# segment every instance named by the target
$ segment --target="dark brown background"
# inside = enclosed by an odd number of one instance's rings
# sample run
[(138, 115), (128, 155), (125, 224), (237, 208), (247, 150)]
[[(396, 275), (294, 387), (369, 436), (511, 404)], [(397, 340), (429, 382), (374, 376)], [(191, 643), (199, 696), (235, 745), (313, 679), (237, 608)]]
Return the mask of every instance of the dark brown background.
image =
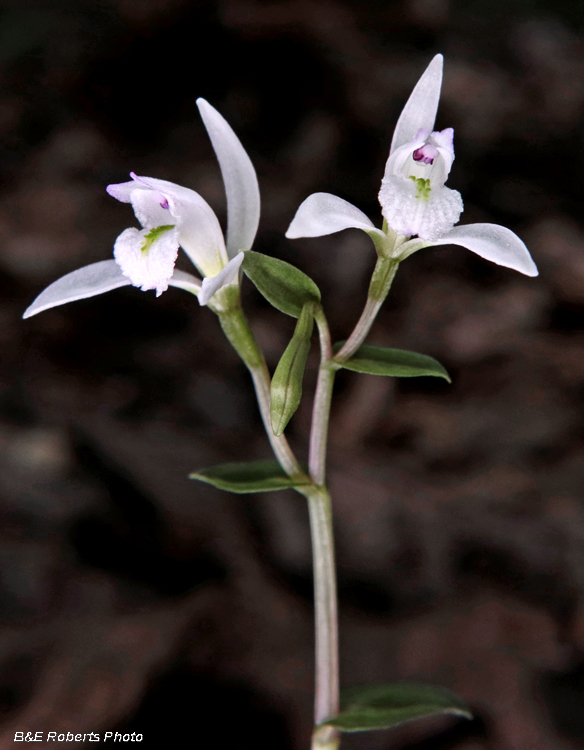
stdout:
[[(187, 472), (212, 462), (269, 456), (246, 373), (222, 337), (215, 317), (182, 291), (170, 290), (159, 299), (130, 288), (44, 313), (24, 323), (19, 317), (38, 292), (62, 273), (110, 256), (115, 236), (135, 222), (130, 209), (106, 196), (105, 185), (125, 180), (129, 170), (178, 182), (200, 191), (224, 217), (221, 177), (194, 102), (203, 95), (226, 116), (249, 151), (258, 172), (264, 207), (256, 249), (297, 264), (320, 284), (335, 339), (346, 338), (363, 304), (374, 252), (366, 236), (352, 231), (317, 240), (288, 242), (282, 235), (302, 199), (319, 189), (348, 198), (379, 222), (376, 196), (396, 118), (417, 78), (436, 52), (445, 53), (445, 80), (437, 127), (455, 127), (457, 156), (449, 184), (465, 198), (464, 220), (507, 224), (525, 239), (542, 273), (536, 280), (490, 265), (461, 248), (426, 249), (404, 263), (370, 341), (423, 351), (440, 359), (453, 375), (453, 386), (430, 379), (396, 381), (347, 373), (338, 377), (329, 466), (338, 538), (343, 684), (403, 678), (435, 682), (456, 689), (476, 710), (477, 721), (346, 738), (345, 748), (546, 750), (584, 747), (584, 507), (584, 285), (583, 174), (584, 51), (582, 3), (520, 0), (293, 1), (65, 0), (45, 3), (3, 2), (0, 9), (0, 240), (0, 516), (0, 672), (1, 748), (12, 748), (14, 731), (144, 732), (142, 747), (306, 748), (310, 729), (313, 674), (310, 548), (304, 500), (291, 493), (236, 497), (187, 481)], [(273, 368), (292, 330), (293, 321), (270, 309), (246, 281), (244, 298), (254, 328)], [(306, 450), (309, 400), (291, 423), (290, 439), (301, 455)], [(313, 388), (316, 351), (305, 384)]]

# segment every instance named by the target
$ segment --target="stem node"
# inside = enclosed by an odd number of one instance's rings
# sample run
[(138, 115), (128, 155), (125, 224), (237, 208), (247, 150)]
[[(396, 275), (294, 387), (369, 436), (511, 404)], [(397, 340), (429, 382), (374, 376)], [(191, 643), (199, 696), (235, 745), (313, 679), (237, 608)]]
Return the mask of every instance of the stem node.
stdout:
[(340, 743), (340, 733), (332, 726), (323, 725), (314, 729), (312, 740), (312, 750), (337, 750)]

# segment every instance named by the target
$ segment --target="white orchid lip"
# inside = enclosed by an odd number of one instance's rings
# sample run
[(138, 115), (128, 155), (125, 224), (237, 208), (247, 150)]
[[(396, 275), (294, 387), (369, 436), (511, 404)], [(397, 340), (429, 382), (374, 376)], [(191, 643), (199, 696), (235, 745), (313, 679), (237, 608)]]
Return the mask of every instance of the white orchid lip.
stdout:
[(169, 282), (173, 274), (179, 246), (176, 227), (172, 225), (162, 225), (149, 229), (145, 228), (141, 230), (133, 228), (126, 229), (118, 237), (114, 246), (114, 257), (122, 272), (131, 282), (135, 286), (140, 287), (142, 291), (155, 290), (157, 297), (168, 288)]

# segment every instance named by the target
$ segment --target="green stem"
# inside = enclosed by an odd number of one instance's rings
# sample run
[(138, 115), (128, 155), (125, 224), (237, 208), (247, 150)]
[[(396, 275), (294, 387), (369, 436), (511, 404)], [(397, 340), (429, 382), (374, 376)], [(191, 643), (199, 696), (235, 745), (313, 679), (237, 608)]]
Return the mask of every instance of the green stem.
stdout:
[(363, 343), (368, 334), (381, 306), (387, 297), (400, 262), (392, 258), (387, 258), (379, 256), (377, 261), (370, 284), (367, 302), (359, 320), (350, 336), (338, 353), (334, 356), (333, 361), (342, 362), (348, 360), (358, 349)]
[[(341, 362), (347, 359), (360, 347), (368, 333), (379, 310), (388, 293), (399, 264), (396, 259), (379, 256), (371, 281), (367, 302), (357, 326), (339, 353), (333, 358), (328, 325), (321, 306), (316, 312), (315, 317), (319, 332), (321, 355), (312, 419), (309, 453), (309, 470), (312, 486), (297, 488), (308, 499), (313, 555), (315, 618), (315, 729), (312, 742), (312, 750), (337, 750), (340, 740), (340, 733), (331, 726), (318, 726), (339, 713), (338, 609), (331, 503), (326, 484), (326, 455), (329, 420), (335, 373)], [(252, 376), (265, 428), (277, 458), (289, 476), (306, 478), (284, 437), (273, 435), (270, 413), (270, 376), (262, 353), (237, 300), (224, 311), (217, 311), (225, 334), (247, 366)]]
[[(330, 406), (335, 367), (330, 365), (331, 346), (328, 324), (320, 308), (315, 317), (318, 326), (321, 346), (321, 364), (315, 400), (311, 446), (315, 475), (311, 475), (315, 486), (298, 489), (308, 500), (313, 552), (314, 580), (316, 661), (315, 720), (316, 726), (339, 712), (338, 614), (333, 532), (330, 499), (324, 483), (326, 444)], [(284, 436), (277, 437), (273, 434), (270, 416), (270, 378), (264, 358), (240, 306), (232, 305), (228, 310), (219, 313), (220, 323), (227, 337), (248, 368), (252, 376), (263, 421), (274, 452), (285, 471), (292, 477), (305, 477)], [(315, 728), (312, 745), (314, 750), (337, 750), (339, 742), (339, 732), (331, 727)]]
[(312, 417), (309, 453), (309, 472), (316, 486), (325, 486), (326, 464), (326, 454), (330, 411), (335, 373), (337, 368), (331, 361), (332, 349), (330, 335), (327, 322), (322, 309), (320, 307), (315, 314), (315, 320), (318, 326), (321, 356)]
[[(315, 675), (315, 727), (339, 713), (339, 672), (337, 596), (333, 530), (330, 498), (325, 486), (303, 492), (308, 500), (313, 554), (315, 623), (315, 650), (316, 654)], [(316, 728), (313, 737), (313, 750), (333, 750), (338, 746), (339, 738), (338, 732), (330, 727)]]
[(316, 487), (303, 491), (308, 500), (313, 554), (315, 623), (315, 649), (316, 653), (315, 676), (315, 729), (313, 736), (313, 750), (334, 750), (338, 747), (340, 735), (333, 727), (317, 727), (325, 720), (337, 715), (339, 710), (339, 673), (337, 596), (333, 530), (330, 497), (325, 484), (326, 451), (331, 400), (336, 366), (331, 363), (332, 348), (328, 325), (323, 311), (321, 307), (314, 314), (319, 333), (321, 357), (313, 410), (309, 454), (309, 473)]
[(339, 366), (337, 362), (345, 361), (360, 347), (367, 335), (383, 302), (387, 296), (399, 264), (394, 258), (379, 257), (371, 281), (366, 306), (352, 334), (340, 352), (333, 359), (329, 329), (321, 307), (315, 317), (319, 332), (321, 358), (313, 410), (309, 454), (309, 473), (316, 487), (305, 491), (309, 506), (313, 553), (315, 612), (316, 652), (315, 731), (313, 735), (312, 750), (337, 750), (340, 740), (340, 733), (329, 726), (318, 727), (327, 719), (336, 716), (339, 710), (338, 612), (332, 519), (330, 498), (325, 483), (327, 438), (335, 373)]
[(273, 450), (281, 466), (288, 475), (296, 479), (308, 479), (296, 459), (284, 435), (275, 436), (271, 427), (270, 404), (270, 376), (264, 357), (250, 328), (246, 317), (240, 305), (236, 303), (227, 310), (218, 314), (221, 326), (226, 336), (249, 370), (253, 381), (260, 410), (265, 429)]

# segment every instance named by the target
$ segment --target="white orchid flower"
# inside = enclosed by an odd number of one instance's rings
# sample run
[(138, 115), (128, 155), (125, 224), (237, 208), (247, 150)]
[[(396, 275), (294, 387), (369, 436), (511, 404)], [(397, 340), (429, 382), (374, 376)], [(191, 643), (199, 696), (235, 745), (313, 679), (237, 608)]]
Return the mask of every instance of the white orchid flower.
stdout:
[(359, 228), (370, 235), (380, 253), (400, 261), (422, 248), (435, 245), (454, 244), (463, 246), (489, 261), (514, 269), (529, 276), (536, 276), (538, 271), (523, 241), (512, 231), (502, 226), (486, 223), (455, 226), (463, 209), (462, 199), (459, 193), (444, 186), (454, 160), (453, 129), (433, 131), (442, 83), (443, 57), (436, 54), (414, 88), (397, 122), (379, 195), (384, 221), (384, 230), (378, 229), (363, 212), (343, 199), (327, 193), (316, 193), (308, 197), (300, 206), (286, 234), (289, 239), (321, 236), (349, 228)]
[[(259, 189), (255, 170), (241, 143), (225, 119), (205, 99), (198, 99), (197, 104), (220, 165), (227, 198), (227, 243), (224, 239), (218, 218), (205, 200), (195, 191), (164, 180), (131, 174), (131, 181), (107, 186), (107, 192), (119, 201), (130, 203), (142, 228), (128, 228), (119, 235), (114, 246), (114, 259), (97, 262), (72, 272), (53, 283), (38, 296), (22, 317), (27, 318), (44, 310), (76, 300), (87, 298), (127, 285), (134, 285), (145, 291), (153, 289), (158, 296), (170, 286), (181, 288), (196, 294), (201, 305), (206, 305), (220, 288), (239, 284), (239, 269), (244, 257), (243, 251), (251, 248), (257, 231), (260, 209)], [(180, 245), (203, 277), (203, 281), (191, 275), (174, 269)]]

